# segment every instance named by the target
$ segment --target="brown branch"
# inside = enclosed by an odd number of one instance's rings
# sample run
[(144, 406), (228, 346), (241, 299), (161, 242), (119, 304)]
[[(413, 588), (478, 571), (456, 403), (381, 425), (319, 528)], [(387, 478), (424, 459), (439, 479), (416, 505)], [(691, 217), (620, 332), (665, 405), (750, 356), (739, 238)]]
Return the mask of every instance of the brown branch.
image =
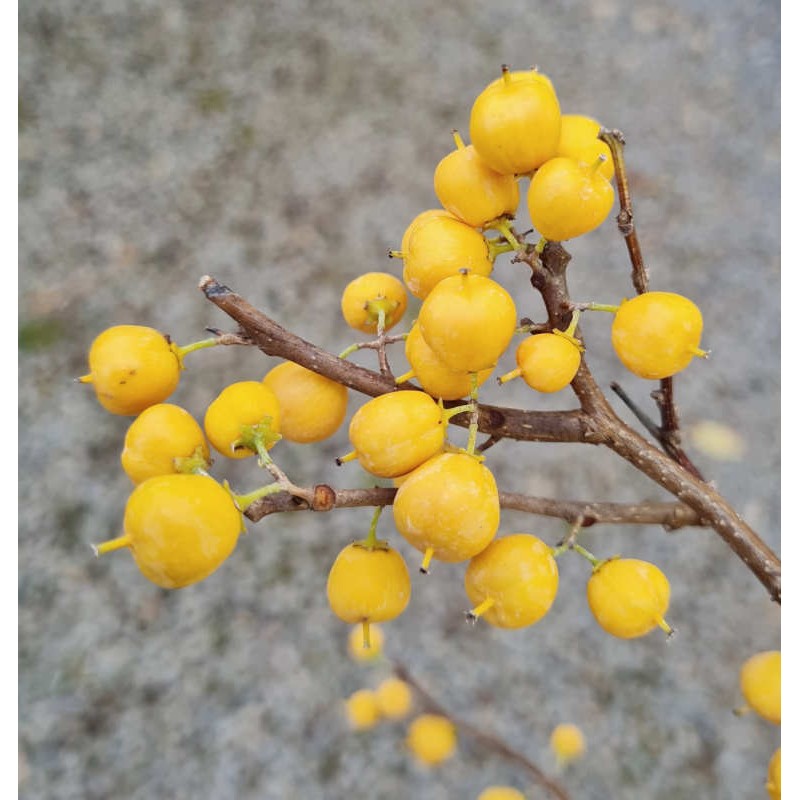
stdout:
[[(392, 378), (351, 363), (322, 349), (287, 330), (258, 310), (242, 297), (206, 275), (200, 282), (200, 287), (208, 299), (238, 323), (244, 333), (264, 354), (290, 360), (352, 389), (373, 397), (398, 389)], [(523, 441), (576, 442), (592, 442), (591, 431), (586, 427), (584, 416), (579, 410), (552, 412), (530, 411), (480, 404), (478, 426), (480, 431), (499, 438), (508, 438)], [(468, 415), (462, 414), (451, 419), (451, 423), (465, 427), (469, 424)], [(418, 389), (413, 384), (403, 383), (399, 388)], [(444, 403), (449, 407), (461, 404), (458, 400)]]
[[(780, 560), (756, 533), (714, 489), (678, 463), (661, 452), (623, 423), (614, 412), (592, 376), (584, 357), (572, 385), (582, 409), (594, 427), (594, 435), (603, 443), (695, 511), (702, 522), (715, 530), (765, 586), (773, 600), (780, 603), (781, 589), (781, 571)], [(520, 255), (518, 259), (530, 264), (532, 271), (531, 282), (542, 294), (552, 324), (559, 327), (563, 325), (571, 307), (566, 280), (566, 268), (571, 256), (557, 243), (548, 243), (540, 257), (532, 253)]]
[(426, 708), (432, 712), (449, 719), (459, 732), (465, 734), (485, 748), (523, 767), (533, 778), (553, 795), (561, 800), (570, 800), (566, 791), (560, 784), (550, 777), (526, 756), (495, 735), (448, 712), (411, 674), (403, 664), (395, 662), (392, 666), (396, 676), (412, 687)]
[[(571, 500), (558, 500), (508, 492), (499, 492), (500, 508), (562, 519), (571, 523), (582, 517), (582, 527), (588, 527), (598, 524), (651, 524), (660, 525), (669, 530), (700, 525), (697, 514), (681, 503), (646, 503), (632, 504)], [(245, 513), (251, 521), (256, 522), (270, 514), (306, 510), (325, 512), (340, 508), (387, 506), (393, 504), (397, 489), (384, 487), (357, 489), (336, 489), (324, 484), (303, 491), (305, 495), (314, 496), (310, 503), (285, 491), (264, 497), (252, 503)]]
[[(617, 217), (618, 227), (625, 240), (632, 268), (631, 276), (634, 287), (638, 294), (646, 293), (649, 288), (648, 273), (644, 262), (635, 227), (631, 196), (623, 152), (625, 140), (621, 131), (602, 128), (597, 136), (610, 147), (613, 159), (620, 205), (620, 211)], [(681, 447), (677, 412), (674, 401), (673, 380), (671, 376), (660, 380), (660, 390), (653, 395), (661, 416), (661, 425), (655, 437), (667, 454), (699, 479), (704, 480), (700, 471)]]
[[(479, 429), (488, 435), (524, 441), (549, 441), (601, 443), (615, 451), (693, 510), (701, 522), (713, 528), (765, 586), (774, 600), (780, 602), (780, 560), (716, 491), (679, 464), (667, 457), (629, 428), (616, 416), (591, 374), (584, 358), (571, 386), (582, 405), (580, 410), (557, 412), (535, 412), (489, 406), (480, 406)], [(268, 355), (286, 358), (372, 397), (397, 388), (391, 379), (338, 358), (289, 332), (257, 310), (241, 297), (208, 276), (199, 284), (207, 297), (240, 324), (246, 336)], [(562, 329), (568, 325), (573, 307), (567, 290), (565, 272), (571, 256), (557, 243), (547, 243), (541, 258), (530, 249), (516, 258), (531, 265), (531, 284), (543, 294), (551, 326)], [(456, 424), (467, 426), (469, 415), (463, 414), (451, 420)], [(405, 388), (417, 388), (404, 383)]]

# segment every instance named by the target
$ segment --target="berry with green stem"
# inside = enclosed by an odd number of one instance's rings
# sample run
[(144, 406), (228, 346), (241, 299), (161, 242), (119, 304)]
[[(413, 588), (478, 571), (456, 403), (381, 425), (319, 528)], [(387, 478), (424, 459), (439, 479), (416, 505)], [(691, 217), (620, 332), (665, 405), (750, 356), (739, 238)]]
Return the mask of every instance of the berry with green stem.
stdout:
[(686, 368), (694, 357), (706, 357), (707, 353), (699, 348), (703, 327), (702, 313), (693, 302), (679, 294), (651, 291), (622, 302), (616, 311), (611, 331), (612, 344), (617, 355), (626, 368), (638, 376), (646, 379), (657, 380), (673, 376)]
[(394, 477), (409, 472), (440, 451), (444, 445), (447, 419), (459, 412), (450, 409), (446, 411), (425, 393), (414, 390), (401, 390), (376, 397), (366, 403), (354, 414), (349, 427), (349, 439), (355, 450), (336, 460), (340, 464), (357, 458), (362, 467), (372, 474), (382, 477)]
[(470, 116), (470, 139), (481, 158), (494, 170), (504, 175), (525, 174), (539, 167), (555, 155), (560, 138), (561, 122), (560, 106), (552, 84), (547, 78), (533, 71), (526, 73), (512, 73), (504, 64), (502, 76), (484, 89), (474, 101)]
[(265, 465), (270, 459), (266, 452), (280, 439), (280, 405), (275, 393), (260, 381), (240, 381), (227, 386), (208, 407), (204, 419), (205, 432), (213, 447), (227, 457), (236, 459), (247, 458), (257, 453)]
[(191, 415), (181, 407), (172, 404), (160, 403), (143, 410), (131, 424), (126, 433), (123, 450), (120, 458), (123, 469), (133, 483), (138, 484), (151, 477), (172, 473), (203, 472), (208, 469), (210, 461), (209, 449), (202, 429)]
[(587, 598), (590, 609), (598, 624), (609, 633), (619, 638), (627, 639), (640, 637), (659, 627), (671, 636), (674, 631), (664, 618), (669, 606), (670, 592), (669, 582), (663, 572), (653, 564), (642, 560), (616, 557), (600, 561), (576, 544), (571, 548), (588, 558), (593, 564), (593, 572), (587, 584)]
[(520, 628), (534, 624), (545, 616), (555, 599), (559, 583), (558, 569), (550, 547), (532, 534), (516, 533), (495, 539), (481, 552), (472, 558), (465, 574), (465, 590), (473, 607), (467, 616), (472, 622), (481, 617), (494, 626), (502, 628)]
[(232, 552), (243, 529), (242, 510), (250, 499), (269, 493), (268, 487), (248, 496), (237, 496), (206, 475), (170, 474), (149, 478), (135, 488), (127, 501), (122, 535), (95, 546), (95, 553), (99, 555), (123, 548), (129, 548), (137, 565), (146, 578), (165, 589), (181, 588), (204, 579), (216, 570)]
[(472, 145), (466, 147), (458, 131), (453, 130), (456, 149), (442, 159), (437, 166), (434, 175), (434, 189), (439, 200), (446, 209), (470, 226), (481, 228), (491, 221), (504, 216), (514, 216), (519, 202), (519, 189), (514, 175), (502, 175), (491, 168), (483, 161)]
[(189, 352), (218, 344), (217, 338), (204, 340), (182, 347), (177, 346), (167, 336), (152, 328), (135, 325), (120, 325), (105, 329), (92, 343), (89, 353), (89, 373), (77, 379), (81, 383), (91, 384), (101, 405), (111, 413), (126, 416), (136, 415), (148, 407), (165, 401), (178, 386), (183, 365), (183, 357)]
[(350, 327), (365, 333), (382, 333), (389, 330), (401, 320), (407, 307), (407, 294), (401, 281), (389, 273), (371, 272), (357, 277), (346, 286), (341, 299), (341, 308), (344, 319)]
[(545, 393), (557, 392), (569, 385), (574, 378), (580, 366), (583, 348), (580, 342), (574, 335), (579, 313), (575, 311), (569, 327), (564, 331), (555, 330), (551, 333), (541, 333), (525, 338), (516, 350), (517, 368), (497, 379), (500, 384), (521, 376), (530, 387), (537, 391)]
[(606, 219), (614, 203), (614, 191), (608, 180), (599, 170), (605, 159), (601, 155), (591, 164), (585, 164), (572, 158), (562, 157), (552, 158), (539, 168), (532, 178), (528, 193), (528, 206), (532, 223), (541, 236), (550, 241), (562, 241), (580, 236), (596, 228)]
[(571, 158), (588, 165), (596, 162), (601, 154), (605, 159), (599, 167), (601, 174), (610, 181), (614, 174), (614, 165), (612, 156), (609, 146), (597, 137), (602, 127), (595, 119), (584, 115), (570, 114), (561, 116), (561, 134), (557, 151), (557, 155)]
[(403, 258), (403, 279), (410, 292), (423, 301), (439, 282), (465, 269), (480, 275), (488, 276), (493, 268), (495, 254), (490, 251), (489, 243), (481, 233), (460, 220), (452, 217), (432, 216), (418, 224), (408, 238), (408, 244), (402, 252), (391, 251), (390, 256)]
[(377, 539), (376, 531), (378, 518), (382, 509), (378, 507), (374, 514), (367, 539), (350, 544), (339, 553), (329, 573), (327, 585), (327, 595), (331, 609), (337, 617), (348, 623), (363, 623), (365, 640), (369, 643), (369, 627), (372, 623), (389, 621), (400, 615), (408, 605), (411, 591), (410, 577), (404, 559), (384, 541)]

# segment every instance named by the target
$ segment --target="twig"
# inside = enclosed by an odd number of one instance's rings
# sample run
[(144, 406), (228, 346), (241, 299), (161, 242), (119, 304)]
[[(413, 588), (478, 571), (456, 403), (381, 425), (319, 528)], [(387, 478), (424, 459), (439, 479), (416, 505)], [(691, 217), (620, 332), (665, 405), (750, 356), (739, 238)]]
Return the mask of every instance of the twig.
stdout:
[[(767, 589), (773, 600), (780, 603), (781, 589), (781, 564), (776, 555), (715, 489), (702, 481), (694, 474), (661, 452), (623, 423), (613, 410), (591, 374), (585, 356), (571, 385), (600, 441), (695, 511), (703, 523), (713, 528)], [(548, 243), (532, 268), (531, 283), (541, 292), (553, 327), (564, 325), (571, 306), (566, 280), (566, 269), (571, 257), (559, 243)]]
[[(700, 524), (697, 514), (681, 503), (643, 503), (633, 504), (558, 500), (508, 492), (499, 492), (500, 508), (562, 519), (572, 523), (580, 516), (583, 528), (599, 524), (654, 524), (672, 530)], [(358, 489), (338, 489), (322, 484), (304, 491), (313, 498), (309, 503), (296, 494), (282, 492), (267, 496), (252, 503), (245, 513), (251, 521), (256, 522), (269, 514), (306, 510), (325, 512), (340, 508), (385, 506), (393, 504), (397, 489), (385, 487)]]
[[(649, 288), (648, 274), (643, 258), (635, 227), (631, 196), (623, 152), (625, 141), (621, 131), (602, 128), (597, 137), (609, 146), (612, 154), (620, 203), (620, 211), (617, 217), (618, 227), (626, 242), (632, 269), (631, 279), (638, 294), (646, 293)], [(704, 480), (703, 476), (680, 445), (680, 437), (677, 413), (674, 402), (673, 377), (667, 377), (660, 380), (660, 392), (653, 393), (661, 416), (661, 425), (655, 437), (670, 456), (699, 479)]]
[(540, 784), (551, 794), (561, 800), (570, 800), (566, 790), (526, 756), (495, 735), (450, 713), (415, 679), (403, 664), (396, 661), (393, 665), (394, 672), (399, 678), (412, 687), (424, 705), (431, 711), (449, 719), (459, 732), (469, 737), (488, 750), (492, 751), (503, 757), (520, 765)]

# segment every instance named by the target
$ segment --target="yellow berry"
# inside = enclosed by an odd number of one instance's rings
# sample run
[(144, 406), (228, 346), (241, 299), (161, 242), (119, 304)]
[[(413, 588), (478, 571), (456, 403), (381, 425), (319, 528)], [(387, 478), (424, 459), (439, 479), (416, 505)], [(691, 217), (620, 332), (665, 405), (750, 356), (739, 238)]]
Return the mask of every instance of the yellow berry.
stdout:
[(178, 386), (182, 367), (178, 350), (165, 335), (152, 328), (134, 325), (120, 325), (105, 330), (93, 341), (89, 353), (89, 373), (78, 380), (91, 384), (101, 405), (112, 414), (135, 416), (150, 406), (165, 401)]
[(402, 282), (391, 274), (379, 272), (372, 272), (361, 275), (346, 286), (341, 299), (341, 308), (345, 321), (350, 327), (365, 333), (377, 333), (380, 311), (384, 312), (384, 330), (387, 331), (402, 319), (407, 305), (407, 295)]
[(531, 181), (528, 193), (528, 206), (532, 223), (541, 236), (551, 241), (562, 241), (582, 235), (598, 227), (610, 213), (614, 200), (614, 191), (608, 180), (599, 172), (600, 160), (588, 165), (572, 158), (556, 157), (549, 160), (538, 169)]
[(367, 662), (377, 660), (382, 654), (385, 637), (380, 626), (376, 625), (370, 625), (369, 630), (369, 646), (364, 647), (364, 632), (362, 624), (356, 624), (352, 628), (348, 638), (348, 653), (355, 661), (362, 662)]
[[(408, 252), (408, 248), (412, 234), (423, 223), (435, 217), (443, 217), (453, 219), (457, 219), (449, 211), (440, 208), (438, 209), (430, 209), (422, 212), (416, 216), (408, 226), (405, 231), (402, 238), (400, 250), (401, 255)], [(394, 250), (391, 254), (395, 255)]]
[(742, 693), (749, 707), (766, 720), (775, 724), (781, 724), (781, 651), (766, 651), (755, 654), (742, 665), (740, 672), (740, 685)]
[(405, 479), (398, 489), (393, 506), (394, 519), (397, 529), (411, 545), (428, 556), (447, 562), (460, 562), (473, 557), (483, 550), (494, 537), (499, 525), (500, 513), (498, 490), (492, 473), (474, 457), (457, 453), (443, 453), (432, 458), (419, 467)]
[(524, 794), (515, 788), (506, 786), (490, 786), (482, 791), (476, 800), (525, 800)]
[(563, 765), (581, 757), (585, 751), (585, 742), (583, 734), (579, 727), (573, 724), (562, 723), (556, 726), (550, 736), (550, 746), (558, 762)]
[(241, 443), (246, 428), (264, 424), (277, 438), (265, 441), (265, 448), (270, 449), (277, 440), (280, 427), (280, 408), (278, 400), (273, 391), (261, 382), (255, 381), (242, 381), (231, 384), (222, 391), (207, 409), (204, 420), (205, 433), (215, 449), (227, 457), (237, 459), (246, 458), (255, 454), (255, 450)]
[(381, 477), (394, 477), (409, 472), (440, 451), (444, 445), (446, 426), (443, 421), (441, 409), (428, 394), (414, 390), (406, 390), (388, 393), (372, 399), (359, 408), (352, 418), (349, 428), (349, 437), (359, 462), (366, 471)]
[(569, 385), (580, 367), (581, 359), (581, 350), (576, 340), (560, 333), (543, 333), (527, 337), (519, 345), (516, 352), (517, 369), (499, 378), (502, 383), (520, 376), (534, 390), (545, 393), (557, 392)]
[(530, 534), (516, 533), (495, 539), (471, 560), (465, 574), (465, 590), (473, 607), (472, 616), (482, 616), (489, 623), (501, 628), (521, 628), (538, 622), (549, 610), (556, 597), (559, 579), (558, 569), (550, 547), (538, 538)]
[(136, 485), (153, 476), (180, 472), (176, 459), (189, 459), (199, 454), (201, 461), (209, 462), (209, 449), (203, 431), (192, 415), (182, 408), (171, 404), (161, 403), (149, 407), (139, 414), (127, 431), (121, 456), (121, 465), (128, 476)]
[(439, 200), (446, 209), (471, 227), (483, 227), (489, 222), (505, 215), (514, 215), (519, 203), (519, 189), (514, 175), (501, 175), (486, 164), (471, 145), (466, 146), (458, 133), (454, 132), (456, 149), (442, 159), (437, 166), (434, 175), (434, 190)]
[(285, 362), (272, 369), (263, 379), (263, 384), (275, 393), (280, 409), (280, 433), (286, 440), (298, 443), (308, 443), (322, 441), (335, 433), (343, 422), (347, 411), (348, 394), (346, 387), (292, 362)]
[(384, 546), (369, 548), (360, 543), (353, 543), (344, 548), (337, 557), (328, 576), (327, 593), (331, 610), (342, 620), (349, 623), (365, 622), (370, 623), (388, 621), (400, 615), (405, 609), (410, 599), (411, 585), (408, 570), (402, 556), (395, 550)]
[(380, 711), (375, 693), (367, 689), (362, 689), (353, 693), (345, 702), (345, 711), (351, 728), (355, 730), (365, 730), (373, 727), (380, 720)]
[(586, 115), (561, 115), (561, 134), (557, 152), (558, 156), (570, 157), (589, 165), (597, 161), (598, 157), (602, 155), (606, 158), (599, 167), (599, 172), (610, 181), (614, 174), (614, 166), (611, 152), (607, 144), (597, 137), (601, 127), (599, 122), (587, 116)]
[(458, 273), (461, 269), (466, 269), (478, 275), (488, 276), (494, 267), (487, 242), (483, 235), (459, 219), (437, 215), (420, 222), (409, 236), (407, 248), (402, 253), (404, 263), (403, 280), (413, 295), (424, 300), (439, 282)]
[(380, 713), (385, 717), (391, 719), (400, 719), (406, 716), (411, 708), (412, 700), (412, 691), (408, 684), (398, 678), (388, 678), (379, 684), (375, 692), (376, 699)]
[(627, 639), (642, 636), (658, 626), (667, 632), (673, 632), (664, 618), (669, 605), (670, 591), (669, 582), (661, 570), (651, 563), (636, 559), (613, 558), (600, 563), (595, 569), (587, 584), (587, 598), (590, 609), (599, 625), (609, 633), (617, 637)]
[[(463, 398), (471, 391), (471, 373), (456, 372), (448, 368), (429, 347), (421, 333), (418, 324), (413, 324), (405, 343), (405, 355), (413, 371), (406, 379), (414, 377), (425, 391), (433, 397), (448, 400)], [(489, 368), (476, 373), (478, 386), (484, 383), (493, 370)]]
[(517, 323), (516, 307), (510, 294), (498, 283), (481, 275), (466, 273), (446, 278), (437, 285), (423, 303), (418, 318), (420, 331), (427, 344), (444, 365), (456, 372), (476, 372), (494, 367), (512, 339)]
[(766, 788), (771, 800), (780, 800), (781, 796), (781, 749), (780, 747), (773, 753), (768, 766)]
[(693, 302), (679, 294), (652, 291), (622, 302), (614, 317), (611, 333), (613, 347), (620, 360), (633, 373), (642, 378), (656, 380), (673, 376), (687, 367), (693, 357), (706, 355), (699, 347), (703, 326), (702, 314)]
[(128, 499), (125, 510), (123, 535), (95, 547), (98, 555), (125, 547), (129, 548), (133, 557), (144, 576), (159, 586), (170, 589), (181, 588), (202, 580), (213, 572), (224, 562), (234, 549), (243, 526), (242, 515), (229, 492), (209, 476), (174, 474), (153, 477), (138, 485)]
[(501, 174), (510, 175), (530, 172), (555, 155), (560, 138), (561, 116), (558, 99), (549, 80), (533, 71), (517, 78), (505, 68), (504, 75), (485, 88), (474, 101), (470, 117), (470, 138), (477, 152), (490, 167)]
[(445, 761), (453, 755), (457, 746), (456, 727), (444, 716), (432, 714), (424, 714), (417, 717), (409, 726), (406, 739), (406, 744), (418, 761), (427, 766), (435, 766)]

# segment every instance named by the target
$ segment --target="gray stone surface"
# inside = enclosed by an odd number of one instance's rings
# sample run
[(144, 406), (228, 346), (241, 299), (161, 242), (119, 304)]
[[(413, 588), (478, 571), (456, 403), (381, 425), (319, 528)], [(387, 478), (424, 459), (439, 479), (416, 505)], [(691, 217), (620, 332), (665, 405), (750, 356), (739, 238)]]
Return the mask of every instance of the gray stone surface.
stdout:
[[(490, 782), (529, 786), (519, 769), (463, 741), (458, 757), (432, 774), (413, 765), (402, 747), (403, 725), (383, 725), (367, 736), (347, 733), (340, 699), (384, 673), (349, 662), (345, 653), (346, 626), (334, 619), (325, 602), (326, 573), (337, 551), (369, 525), (369, 510), (272, 518), (252, 528), (220, 572), (200, 585), (170, 594), (148, 584), (125, 553), (94, 560), (87, 545), (118, 533), (129, 485), (117, 462), (128, 420), (107, 415), (72, 377), (84, 373), (87, 345), (105, 326), (123, 322), (150, 324), (186, 343), (227, 322), (195, 289), (201, 274), (212, 273), (299, 334), (340, 350), (353, 338), (339, 318), (338, 297), (345, 282), (366, 270), (399, 268), (383, 257), (416, 213), (436, 204), (431, 178), (436, 162), (451, 148), (450, 128), (467, 131), (470, 102), (506, 61), (518, 69), (536, 63), (554, 80), (564, 110), (588, 113), (626, 132), (638, 227), (654, 286), (693, 297), (704, 310), (710, 361), (695, 364), (676, 382), (683, 420), (716, 419), (740, 430), (748, 448), (744, 463), (696, 459), (773, 547), (779, 548), (779, 5), (761, 1), (489, 3), (234, 2), (33, 2), (20, 4), (20, 460), (19, 629), (21, 789), (22, 798), (203, 798), (474, 798)], [(584, 602), (585, 562), (562, 558), (560, 594), (548, 618), (517, 633), (463, 625), (462, 566), (439, 565), (425, 581), (417, 578), (409, 611), (386, 629), (389, 655), (401, 658), (447, 707), (497, 732), (551, 770), (546, 738), (555, 722), (574, 719), (586, 730), (589, 756), (563, 778), (574, 799), (758, 798), (779, 731), (754, 717), (736, 718), (738, 664), (754, 651), (779, 646), (779, 613), (755, 579), (711, 532), (668, 534), (651, 529), (590, 531), (585, 544), (601, 556), (619, 552), (655, 560), (672, 580), (675, 640), (616, 641), (597, 629)], [(505, 443), (490, 451), (489, 463), (504, 488), (547, 495), (627, 501), (664, 496), (657, 487), (596, 447)], [(611, 222), (571, 245), (573, 296), (613, 303), (630, 291), (625, 249)], [(174, 399), (197, 415), (228, 380), (262, 376), (269, 364), (259, 353), (238, 350), (195, 354)], [(323, 446), (275, 449), (296, 482), (366, 483), (355, 466), (337, 471), (331, 460), (348, 448), (344, 431)], [(590, 362), (603, 384), (619, 378), (643, 404), (650, 388), (623, 374), (608, 345), (608, 318), (598, 314), (584, 323)], [(520, 269), (502, 260), (496, 274), (520, 299), (520, 313), (536, 318), (542, 312)], [(548, 409), (573, 403), (567, 397), (541, 398), (515, 385), (487, 388), (488, 399)], [(564, 526), (508, 513), (501, 530), (528, 529), (555, 544)], [(215, 467), (244, 490), (263, 481), (253, 464)], [(413, 564), (417, 558), (385, 520), (381, 527)]]

